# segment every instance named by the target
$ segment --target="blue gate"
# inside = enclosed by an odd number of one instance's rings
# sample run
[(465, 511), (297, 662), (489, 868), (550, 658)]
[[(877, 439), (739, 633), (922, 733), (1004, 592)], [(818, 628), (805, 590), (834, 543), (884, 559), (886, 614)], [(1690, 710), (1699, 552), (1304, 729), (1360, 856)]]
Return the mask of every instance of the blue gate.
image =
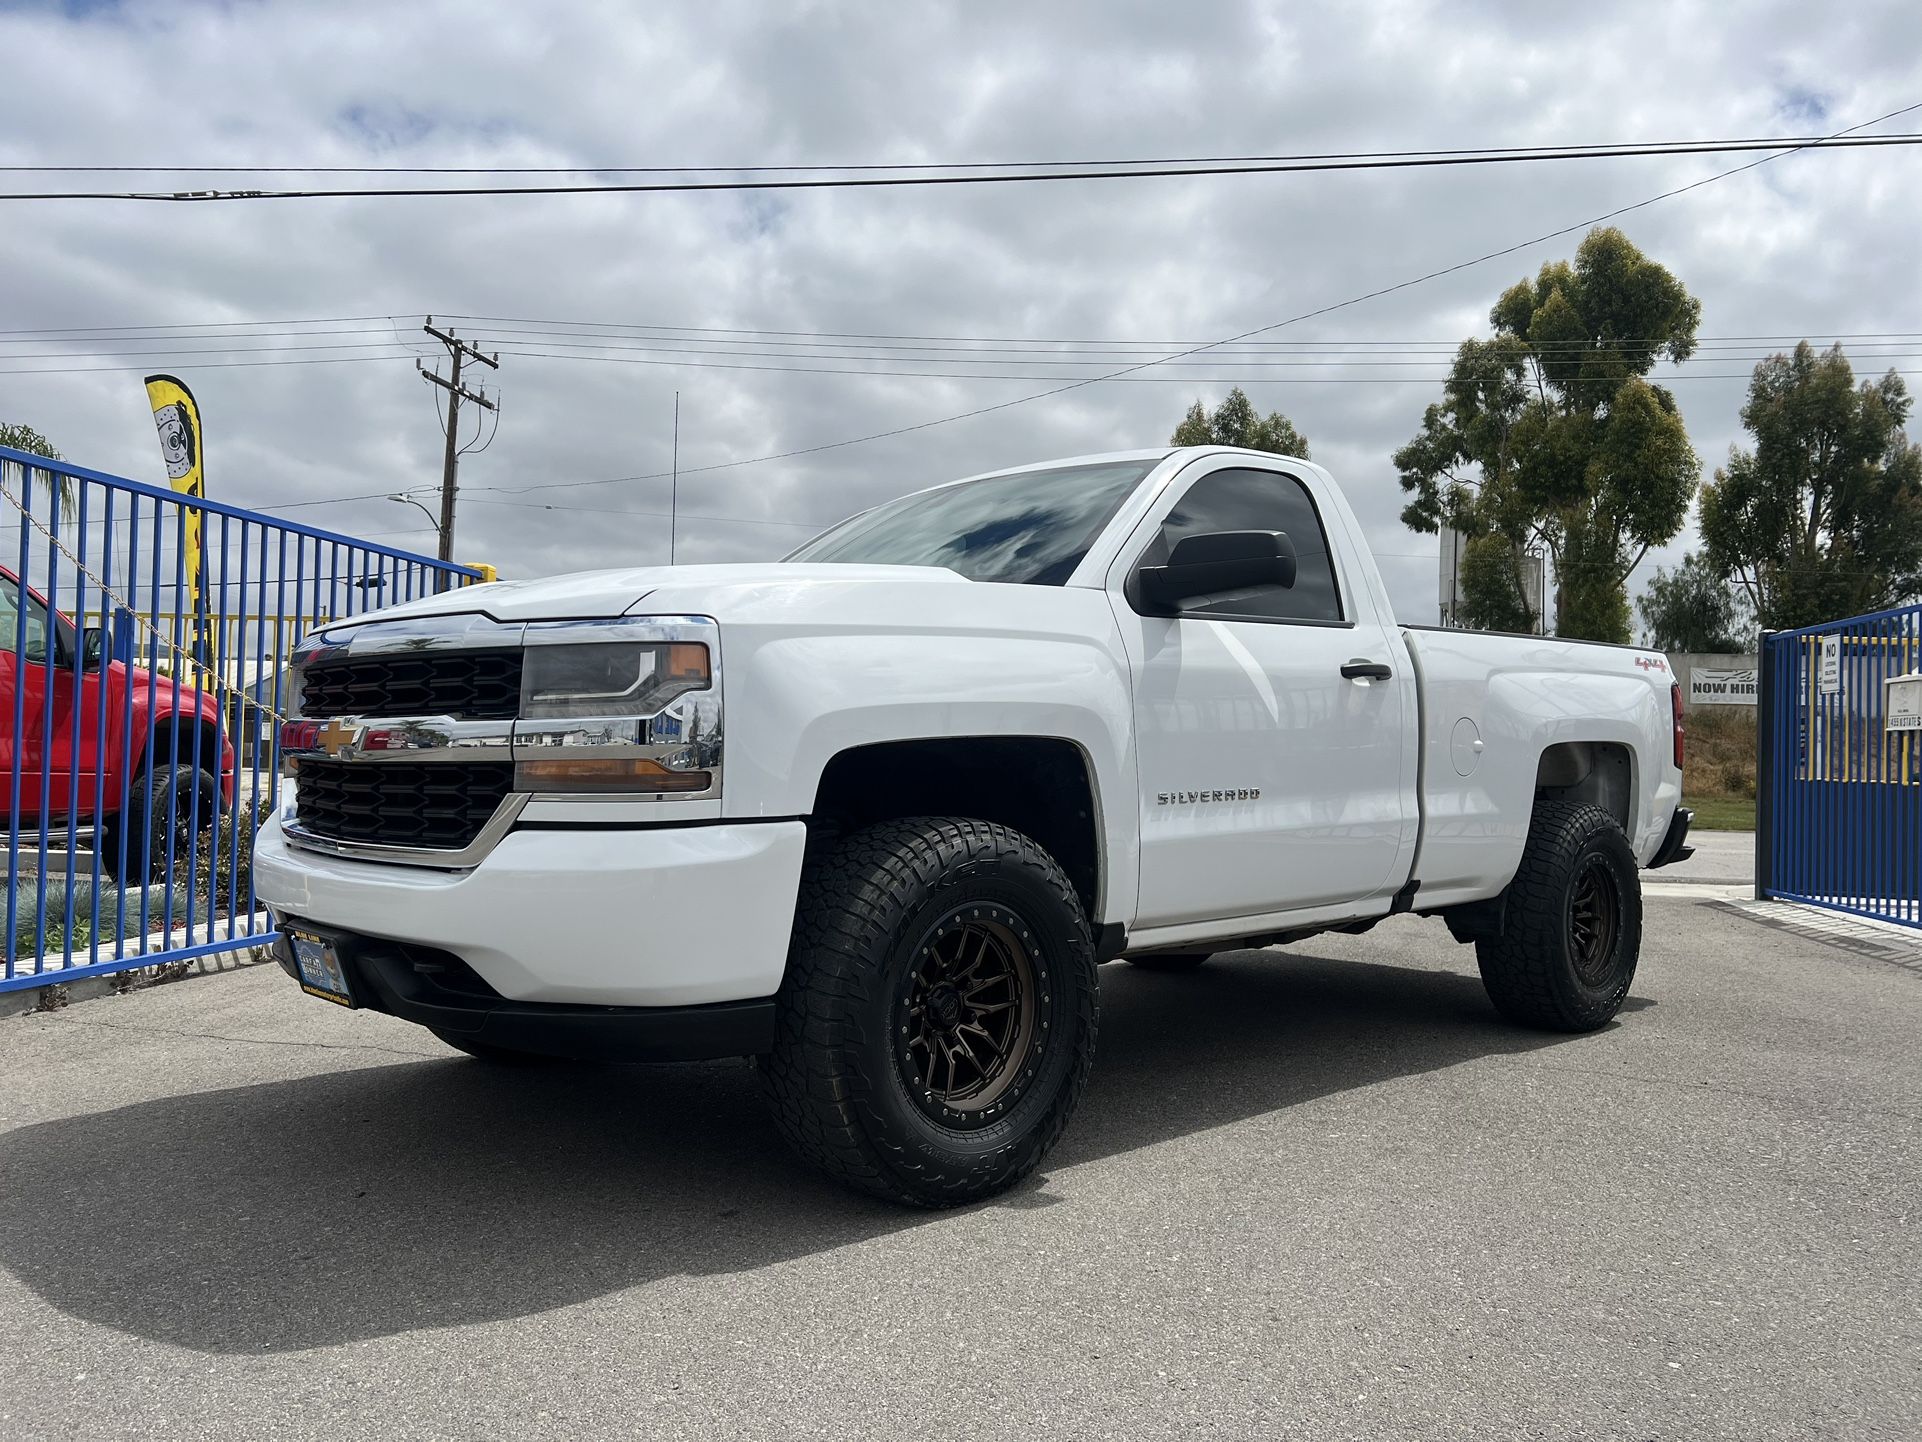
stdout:
[(279, 798), (278, 722), (293, 709), (283, 664), (291, 647), (313, 626), (479, 580), (475, 570), (0, 447), (0, 512), (18, 531), (0, 534), (0, 803), (7, 820), (3, 992), (258, 946), (274, 935), (251, 885), (252, 838)]
[(1910, 606), (1763, 637), (1760, 655), (1756, 893), (1922, 928), (1922, 720), (1914, 709), (1922, 682), (1922, 606)]

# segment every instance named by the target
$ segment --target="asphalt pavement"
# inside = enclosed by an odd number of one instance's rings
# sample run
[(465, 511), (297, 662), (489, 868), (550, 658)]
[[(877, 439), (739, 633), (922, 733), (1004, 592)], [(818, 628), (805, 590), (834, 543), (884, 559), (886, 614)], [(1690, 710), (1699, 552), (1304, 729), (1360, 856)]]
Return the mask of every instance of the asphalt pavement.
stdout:
[(1440, 923), (1398, 919), (1370, 933), (1221, 958), (1187, 977), (1104, 967), (1101, 1051), (1087, 1101), (1041, 1176), (999, 1201), (946, 1215), (905, 1212), (835, 1190), (785, 1156), (743, 1063), (657, 1068), (488, 1068), (400, 1022), (307, 999), (270, 965), (0, 1021), (0, 1438), (712, 1437), (953, 1438), (1916, 1438), (1922, 1425), (1922, 974), (1699, 899), (1651, 900), (1642, 973), (1619, 1022), (1596, 1035), (1554, 1038), (1502, 1026)]

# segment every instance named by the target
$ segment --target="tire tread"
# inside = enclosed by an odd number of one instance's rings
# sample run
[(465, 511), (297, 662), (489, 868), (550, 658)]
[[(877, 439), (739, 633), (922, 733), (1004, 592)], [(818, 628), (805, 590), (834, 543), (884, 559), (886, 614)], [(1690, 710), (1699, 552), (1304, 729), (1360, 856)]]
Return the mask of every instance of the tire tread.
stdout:
[[(927, 1207), (956, 1206), (1005, 1189), (1034, 1169), (1059, 1136), (1079, 1101), (1091, 1066), (1098, 1011), (1092, 940), (1074, 888), (1057, 862), (1033, 840), (1005, 825), (960, 817), (918, 817), (880, 823), (811, 848), (803, 868), (789, 959), (778, 997), (776, 1037), (772, 1052), (760, 1059), (763, 1089), (778, 1128), (797, 1155), (844, 1185), (897, 1203)], [(1086, 971), (1087, 984), (1077, 987), (1079, 1048), (1042, 1124), (1014, 1139), (984, 1166), (945, 1175), (903, 1146), (871, 1103), (868, 1080), (852, 1055), (868, 1042), (862, 1018), (875, 1010), (877, 988), (887, 985), (879, 963), (912, 899), (936, 888), (960, 865), (984, 861), (1012, 863), (1039, 873), (1056, 900), (1076, 919), (1076, 955), (1063, 960)]]
[(1538, 801), (1518, 870), (1503, 896), (1503, 928), (1500, 935), (1480, 938), (1475, 947), (1485, 987), (1496, 1009), (1511, 1022), (1542, 1029), (1571, 1032), (1591, 1031), (1615, 1016), (1635, 976), (1633, 961), (1608, 998), (1599, 1004), (1574, 997), (1563, 983), (1566, 969), (1563, 909), (1569, 876), (1578, 858), (1601, 836), (1612, 839), (1627, 856), (1631, 886), (1623, 896), (1624, 945), (1639, 951), (1641, 923), (1639, 880), (1626, 838), (1612, 814), (1588, 802)]

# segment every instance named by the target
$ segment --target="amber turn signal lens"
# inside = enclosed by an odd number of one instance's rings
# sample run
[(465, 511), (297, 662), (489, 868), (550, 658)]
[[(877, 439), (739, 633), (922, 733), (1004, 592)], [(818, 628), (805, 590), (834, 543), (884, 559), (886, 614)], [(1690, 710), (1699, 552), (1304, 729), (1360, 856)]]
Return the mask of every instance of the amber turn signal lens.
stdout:
[(699, 681), (705, 683), (710, 679), (708, 650), (705, 645), (698, 643), (673, 643), (665, 648), (663, 679), (674, 681)]
[(638, 791), (669, 792), (702, 792), (711, 786), (711, 774), (706, 771), (678, 771), (669, 769), (650, 759), (584, 757), (527, 759), (516, 763), (516, 790), (525, 791), (618, 792)]

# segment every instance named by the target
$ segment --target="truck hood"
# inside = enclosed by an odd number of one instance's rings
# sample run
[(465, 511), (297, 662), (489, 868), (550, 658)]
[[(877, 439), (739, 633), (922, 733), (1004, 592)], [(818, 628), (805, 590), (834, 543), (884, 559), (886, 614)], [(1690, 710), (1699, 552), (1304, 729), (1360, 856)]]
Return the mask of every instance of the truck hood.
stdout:
[(541, 579), (501, 581), (454, 590), (339, 622), (339, 628), (380, 620), (480, 614), (501, 622), (611, 618), (627, 614), (702, 614), (722, 618), (803, 593), (928, 584), (969, 585), (959, 574), (942, 568), (824, 564), (752, 563), (611, 569)]

